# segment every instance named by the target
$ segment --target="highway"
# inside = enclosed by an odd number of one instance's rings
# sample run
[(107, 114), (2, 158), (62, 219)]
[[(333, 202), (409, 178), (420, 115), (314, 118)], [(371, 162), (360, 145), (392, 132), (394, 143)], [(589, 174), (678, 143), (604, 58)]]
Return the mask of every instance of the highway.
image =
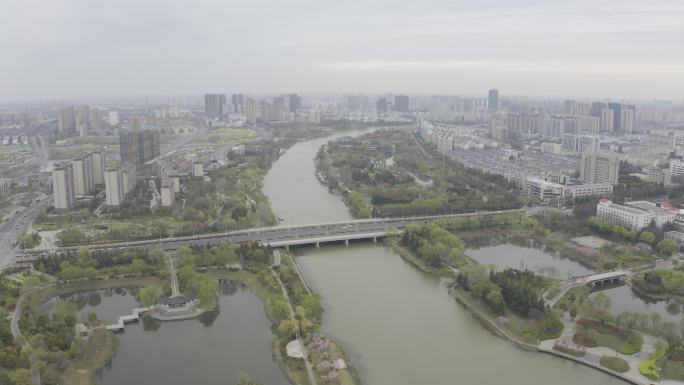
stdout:
[(257, 242), (267, 245), (273, 244), (279, 246), (302, 244), (315, 244), (322, 242), (372, 238), (383, 236), (392, 229), (401, 230), (411, 224), (422, 224), (439, 219), (461, 217), (477, 217), (522, 211), (520, 210), (502, 210), (500, 211), (481, 211), (473, 213), (397, 218), (381, 218), (358, 220), (334, 223), (315, 224), (295, 226), (278, 226), (243, 230), (231, 232), (179, 237), (174, 237), (137, 241), (65, 247), (56, 247), (46, 250), (26, 250), (16, 259), (20, 262), (33, 260), (42, 254), (48, 255), (57, 252), (75, 251), (82, 247), (86, 247), (92, 250), (122, 250), (132, 248), (148, 248), (158, 246), (166, 250), (173, 250), (182, 246), (193, 245), (213, 245), (222, 241), (232, 243)]
[(34, 203), (30, 206), (19, 210), (19, 212), (12, 216), (6, 221), (0, 224), (0, 268), (12, 264), (16, 255), (21, 252), (19, 245), (15, 245), (17, 238), (23, 233), (26, 228), (33, 220), (38, 209), (46, 209), (52, 201), (52, 194)]

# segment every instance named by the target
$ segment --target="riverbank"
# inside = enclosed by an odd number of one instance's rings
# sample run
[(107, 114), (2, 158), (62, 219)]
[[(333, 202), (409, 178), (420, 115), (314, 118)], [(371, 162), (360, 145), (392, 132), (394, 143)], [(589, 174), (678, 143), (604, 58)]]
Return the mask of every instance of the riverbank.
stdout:
[(385, 237), (382, 241), (385, 245), (391, 248), (407, 262), (424, 272), (444, 277), (453, 277), (453, 270), (449, 269), (434, 269), (430, 267), (421, 259), (409, 250), (401, 245), (398, 239), (391, 237)]
[[(256, 273), (245, 271), (213, 271), (209, 274), (215, 278), (236, 281), (245, 285), (260, 299), (263, 304), (265, 312), (272, 324), (271, 330), (273, 335), (272, 352), (274, 358), (284, 375), (292, 384), (297, 385), (311, 384), (304, 359), (288, 358), (285, 353), (285, 345), (291, 340), (288, 338), (280, 338), (275, 331), (278, 325), (278, 318), (275, 313), (271, 299), (275, 296), (281, 296), (280, 291), (274, 286), (269, 285), (264, 282), (265, 277), (261, 277)], [(359, 378), (354, 369), (348, 366), (345, 371), (339, 373), (338, 380), (341, 385), (361, 385)], [(349, 366), (349, 361), (342, 347), (338, 344), (334, 343), (335, 350), (345, 361)]]

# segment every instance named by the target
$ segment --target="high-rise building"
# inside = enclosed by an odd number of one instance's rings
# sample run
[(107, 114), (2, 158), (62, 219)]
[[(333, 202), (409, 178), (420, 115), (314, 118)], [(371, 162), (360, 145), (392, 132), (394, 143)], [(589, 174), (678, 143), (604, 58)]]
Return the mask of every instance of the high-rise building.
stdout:
[(124, 132), (119, 135), (120, 141), (120, 153), (122, 162), (132, 162), (141, 165), (159, 156), (160, 152), (159, 130), (137, 130), (135, 131), (128, 131)]
[(219, 94), (218, 101), (218, 117), (221, 119), (227, 116), (228, 115), (228, 111), (226, 110), (227, 104), (226, 94)]
[(105, 197), (107, 206), (120, 206), (124, 198), (123, 184), (122, 175), (121, 171), (119, 167), (113, 167), (107, 169), (104, 174), (105, 186)]
[(119, 124), (118, 111), (113, 110), (109, 110), (108, 113), (107, 118), (108, 116), (108, 124), (110, 127), (114, 127), (118, 125)]
[(136, 165), (133, 163), (125, 163), (120, 167), (121, 173), (123, 194), (126, 195), (135, 187), (136, 183)]
[(237, 113), (239, 114), (244, 112), (244, 94), (232, 94), (232, 111), (233, 113)]
[(69, 163), (55, 165), (55, 166), (52, 172), (53, 196), (55, 209), (62, 210), (67, 210), (72, 209), (76, 201), (74, 187), (74, 183), (73, 166)]
[(103, 185), (104, 183), (105, 157), (103, 149), (96, 149), (91, 152), (92, 164), (92, 180), (94, 185)]
[(205, 108), (205, 114), (210, 118), (221, 118), (220, 111), (221, 111), (220, 106), (220, 99), (219, 94), (205, 94), (204, 106)]
[(490, 89), (488, 92), (488, 110), (491, 111), (495, 111), (499, 109), (499, 93), (498, 89), (493, 88), (495, 89)]
[(409, 102), (409, 96), (405, 95), (395, 95), (394, 98), (394, 110), (400, 112), (408, 112), (410, 111)]
[(600, 119), (600, 132), (614, 132), (614, 126), (615, 110), (608, 108), (603, 108), (601, 112)]
[(72, 161), (73, 173), (74, 189), (75, 195), (88, 195), (93, 189), (92, 155), (89, 153), (85, 154), (80, 154), (74, 157)]
[(635, 128), (634, 121), (634, 115), (635, 111), (632, 109), (626, 108), (621, 110), (620, 127), (620, 131), (627, 133), (633, 133)]
[(603, 109), (608, 108), (608, 104), (604, 102), (593, 102), (591, 105), (591, 116), (593, 116), (601, 118)]
[(80, 136), (87, 136), (88, 131), (92, 128), (90, 113), (90, 108), (87, 104), (79, 107), (76, 116), (76, 128)]
[(377, 100), (376, 107), (376, 113), (379, 115), (383, 115), (388, 113), (389, 107), (387, 101), (385, 97), (381, 97)]
[(101, 109), (97, 108), (93, 108), (95, 109), (92, 109), (92, 129), (96, 131), (104, 129), (105, 117), (105, 111)]
[(285, 120), (283, 118), (283, 114), (285, 111), (284, 97), (277, 97), (273, 99), (273, 115), (270, 120), (279, 121)]
[(76, 125), (76, 115), (74, 107), (68, 107), (58, 111), (58, 124), (59, 132), (63, 134), (69, 135), (73, 134), (77, 132)]
[(245, 116), (246, 114), (246, 123), (250, 125), (252, 125), (256, 124), (256, 118), (257, 114), (256, 110), (256, 103), (254, 99), (252, 98), (247, 98), (246, 103)]
[(595, 153), (589, 152), (583, 152), (582, 155), (580, 167), (580, 175), (584, 182), (589, 184), (598, 183), (609, 183), (614, 185), (618, 183), (619, 167), (619, 158), (617, 154), (610, 152), (602, 152), (600, 151)]
[(562, 140), (562, 149), (563, 151), (579, 155), (583, 153), (597, 153), (600, 149), (600, 137), (597, 135), (588, 135), (564, 134)]
[(289, 94), (288, 99), (288, 108), (289, 112), (294, 113), (296, 113), (301, 107), (301, 98), (296, 94)]
[(587, 102), (582, 102), (574, 100), (564, 100), (564, 113), (568, 115), (577, 116), (591, 116), (591, 104)]
[(612, 102), (608, 104), (608, 108), (612, 110), (613, 110), (613, 127), (612, 131), (615, 132), (621, 131), (622, 123), (621, 124), (622, 111), (623, 107), (622, 103)]
[(505, 141), (508, 137), (508, 128), (505, 121), (505, 116), (499, 116), (498, 113), (495, 117), (490, 120), (490, 133), (493, 139), (500, 141)]

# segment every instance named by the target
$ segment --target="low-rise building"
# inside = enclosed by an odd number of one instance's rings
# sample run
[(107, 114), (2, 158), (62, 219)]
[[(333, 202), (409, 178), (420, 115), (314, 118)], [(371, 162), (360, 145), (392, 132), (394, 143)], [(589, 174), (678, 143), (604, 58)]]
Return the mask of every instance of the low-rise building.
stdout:
[(664, 233), (664, 238), (667, 239), (671, 239), (676, 241), (680, 246), (684, 245), (684, 232), (678, 231), (669, 231)]
[(653, 222), (658, 227), (662, 227), (665, 223), (669, 223), (675, 221), (678, 210), (673, 208), (669, 202), (663, 201), (655, 203), (646, 201), (636, 201), (625, 203), (625, 205), (618, 205), (607, 199), (601, 199), (597, 206), (597, 217), (606, 220), (616, 223), (622, 226), (636, 230), (640, 230), (648, 226)]
[(602, 196), (609, 195), (613, 193), (613, 185), (609, 183), (599, 183), (587, 184), (581, 183), (583, 184), (570, 184), (563, 187), (563, 196), (569, 198), (577, 198), (591, 196)]

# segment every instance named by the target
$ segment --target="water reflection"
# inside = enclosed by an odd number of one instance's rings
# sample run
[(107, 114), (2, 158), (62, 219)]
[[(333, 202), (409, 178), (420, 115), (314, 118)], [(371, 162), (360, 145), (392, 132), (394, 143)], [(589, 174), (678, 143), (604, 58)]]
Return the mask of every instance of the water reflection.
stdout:
[(684, 304), (672, 298), (660, 300), (645, 296), (640, 295), (632, 290), (629, 286), (623, 285), (591, 293), (589, 296), (590, 300), (599, 293), (604, 293), (611, 301), (610, 312), (617, 316), (622, 313), (627, 312), (650, 314), (656, 313), (663, 321), (679, 323), (683, 319), (682, 312), (684, 308)]
[(469, 249), (465, 252), (467, 256), (484, 265), (495, 265), (497, 269), (507, 268), (526, 269), (531, 270), (545, 277), (564, 279), (589, 274), (593, 271), (578, 263), (565, 257), (543, 244), (532, 239), (525, 239), (514, 237), (501, 236), (499, 237), (481, 237), (468, 240)]

